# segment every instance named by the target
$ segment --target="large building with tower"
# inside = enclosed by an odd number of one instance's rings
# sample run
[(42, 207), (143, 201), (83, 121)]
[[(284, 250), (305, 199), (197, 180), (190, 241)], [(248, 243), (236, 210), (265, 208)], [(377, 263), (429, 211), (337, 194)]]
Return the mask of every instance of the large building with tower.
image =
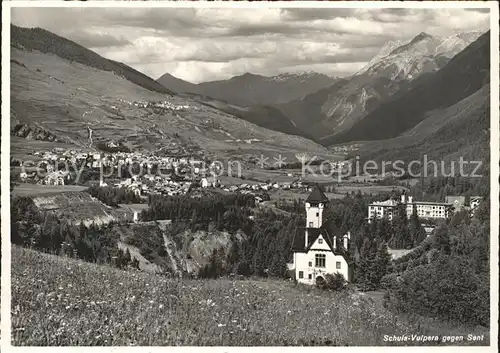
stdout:
[(295, 279), (300, 283), (313, 285), (324, 280), (326, 274), (341, 273), (348, 282), (352, 279), (352, 262), (348, 253), (350, 238), (350, 232), (343, 234), (329, 221), (324, 219), (324, 213), (329, 201), (325, 194), (316, 186), (308, 197), (305, 203), (306, 217), (306, 227), (297, 229), (292, 249), (293, 253), (292, 260), (288, 267), (292, 272)]

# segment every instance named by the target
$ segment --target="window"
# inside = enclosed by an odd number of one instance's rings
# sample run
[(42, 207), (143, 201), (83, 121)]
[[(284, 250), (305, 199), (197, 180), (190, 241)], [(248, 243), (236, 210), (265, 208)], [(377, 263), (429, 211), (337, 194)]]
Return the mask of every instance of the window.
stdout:
[(318, 239), (318, 244), (322, 244), (323, 243), (323, 239), (319, 238), (321, 239)]
[(312, 279), (312, 274), (309, 274), (308, 277), (308, 279)]
[(302, 279), (303, 277), (303, 271), (299, 271), (299, 278)]
[(326, 267), (326, 255), (324, 254), (316, 254), (315, 257), (315, 267)]
[(313, 227), (313, 222), (309, 222), (309, 227)]
[(311, 266), (312, 268), (312, 261), (311, 261), (308, 263), (310, 268)]
[(336, 264), (336, 269), (341, 269), (341, 262), (337, 261)]
[(316, 217), (319, 217), (319, 213), (316, 213)]

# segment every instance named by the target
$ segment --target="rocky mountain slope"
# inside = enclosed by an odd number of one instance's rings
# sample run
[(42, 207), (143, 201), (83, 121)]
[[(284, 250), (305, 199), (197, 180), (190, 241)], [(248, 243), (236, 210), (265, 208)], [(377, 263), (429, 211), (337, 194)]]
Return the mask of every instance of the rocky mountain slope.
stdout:
[(12, 124), (13, 133), (24, 137), (45, 135), (36, 131), (49, 131), (51, 141), (61, 141), (84, 147), (87, 143), (86, 126), (91, 125), (93, 132), (94, 143), (113, 141), (124, 144), (133, 150), (155, 150), (165, 146), (181, 146), (190, 151), (224, 157), (282, 153), (291, 157), (299, 153), (307, 152), (326, 156), (329, 152), (323, 147), (305, 138), (293, 136), (263, 128), (223, 111), (185, 96), (176, 95), (146, 76), (122, 64), (112, 62), (72, 42), (41, 29), (21, 29), (14, 26), (11, 47), (11, 112), (14, 119)]
[[(394, 47), (386, 45), (378, 55), (364, 68), (357, 73), (359, 74), (366, 73), (377, 76), (384, 75), (394, 80), (405, 79), (411, 80), (419, 76), (423, 73), (436, 71), (443, 67), (452, 57), (461, 51), (480, 36), (481, 32), (472, 32), (458, 33), (448, 37), (433, 36), (423, 32), (418, 35), (408, 43)], [(382, 53), (388, 49), (392, 49), (385, 55)]]
[(306, 96), (306, 95), (317, 91), (334, 83), (336, 79), (323, 74), (312, 72), (304, 72), (302, 73), (287, 73), (270, 77), (248, 73), (225, 80), (206, 82), (198, 84), (193, 84), (179, 79), (167, 73), (159, 78), (157, 82), (170, 89), (176, 92), (194, 93), (207, 96), (241, 106), (263, 105), (267, 105), (283, 103)]
[(325, 145), (330, 144), (333, 136), (346, 131), (394, 95), (409, 88), (411, 82), (418, 78), (435, 72), (444, 67), (453, 55), (457, 53), (477, 37), (480, 33), (475, 32), (467, 34), (461, 34), (448, 38), (441, 38), (422, 33), (418, 35), (409, 42), (404, 44), (400, 41), (389, 42), (381, 50), (378, 55), (371, 60), (367, 66), (351, 77), (339, 80), (332, 86), (309, 95), (303, 98), (279, 106), (280, 110), (294, 121), (299, 128), (317, 138)]
[(383, 104), (377, 109), (368, 114), (348, 130), (323, 141), (329, 144), (343, 143), (351, 141), (381, 140), (395, 137), (414, 127), (426, 118), (426, 113), (447, 108), (476, 92), (489, 82), (490, 55), (489, 32), (487, 32), (454, 57), (444, 68), (433, 74), (426, 75), (414, 80), (407, 90), (399, 93)]

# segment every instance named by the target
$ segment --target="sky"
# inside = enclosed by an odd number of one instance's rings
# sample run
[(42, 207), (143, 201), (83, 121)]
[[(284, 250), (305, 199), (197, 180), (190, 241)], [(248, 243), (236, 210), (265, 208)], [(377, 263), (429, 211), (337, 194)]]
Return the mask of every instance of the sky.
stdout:
[(421, 32), (442, 36), (447, 36), (462, 31), (478, 30), (485, 31), (489, 28), (489, 9), (405, 9), (281, 8), (269, 9), (159, 8), (12, 8), (12, 24), (24, 27), (40, 27), (77, 42), (107, 58), (122, 62), (156, 79), (165, 73), (193, 83), (226, 79), (249, 72), (269, 76), (290, 72), (314, 71), (337, 77), (349, 76), (364, 66), (390, 40), (410, 40)]

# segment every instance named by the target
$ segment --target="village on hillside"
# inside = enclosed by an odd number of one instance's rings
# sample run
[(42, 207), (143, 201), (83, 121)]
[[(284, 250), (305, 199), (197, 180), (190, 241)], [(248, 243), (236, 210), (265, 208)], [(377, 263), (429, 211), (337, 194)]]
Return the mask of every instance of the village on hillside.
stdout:
[[(265, 182), (247, 181), (243, 178), (232, 178), (238, 181), (226, 185), (218, 176), (231, 176), (231, 171), (224, 171), (220, 163), (214, 163), (196, 155), (175, 153), (168, 155), (164, 151), (161, 156), (154, 153), (126, 152), (121, 151), (115, 152), (86, 152), (75, 149), (64, 149), (56, 147), (50, 151), (33, 151), (32, 156), (38, 162), (11, 160), (11, 166), (19, 169), (16, 180), (23, 183), (60, 186), (67, 185), (82, 184), (89, 180), (90, 185), (108, 186), (128, 189), (138, 196), (147, 196), (151, 194), (174, 195), (181, 195), (193, 188), (216, 188), (226, 192), (256, 193), (277, 190), (310, 190), (311, 183), (303, 181), (299, 173), (283, 172), (282, 174), (287, 177), (287, 181), (271, 181)], [(335, 161), (331, 164), (340, 169), (344, 165), (344, 161)], [(257, 194), (255, 199), (259, 202), (264, 199)], [(109, 149), (118, 147), (112, 144), (108, 144)], [(87, 180), (88, 175), (95, 175)], [(227, 166), (232, 167), (230, 161)], [(242, 167), (235, 163), (235, 167)]]

